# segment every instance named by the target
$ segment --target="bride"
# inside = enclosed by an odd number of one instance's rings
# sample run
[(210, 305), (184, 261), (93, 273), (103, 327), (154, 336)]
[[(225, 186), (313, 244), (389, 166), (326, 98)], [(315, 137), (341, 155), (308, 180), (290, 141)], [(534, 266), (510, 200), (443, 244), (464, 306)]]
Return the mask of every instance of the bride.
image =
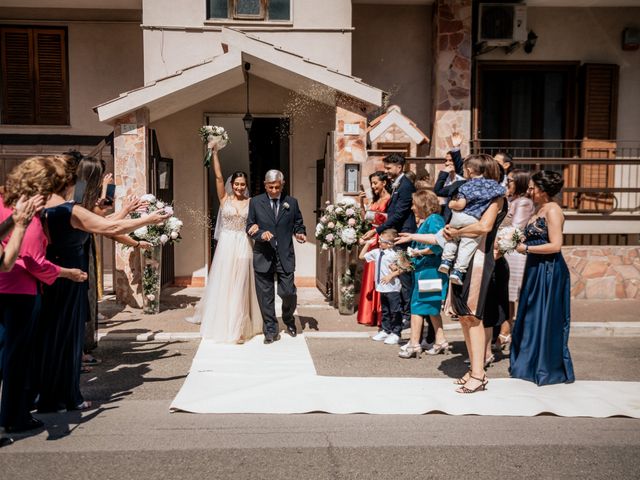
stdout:
[(187, 320), (201, 325), (200, 331), (203, 339), (208, 339), (218, 343), (241, 343), (262, 332), (262, 320), (255, 290), (252, 247), (250, 239), (245, 230), (249, 204), (247, 173), (235, 171), (229, 178), (226, 188), (218, 155), (218, 146), (209, 144), (213, 151), (213, 162), (217, 194), (220, 202), (220, 207), (215, 235), (218, 241), (208, 278), (205, 294), (196, 308), (195, 316)]

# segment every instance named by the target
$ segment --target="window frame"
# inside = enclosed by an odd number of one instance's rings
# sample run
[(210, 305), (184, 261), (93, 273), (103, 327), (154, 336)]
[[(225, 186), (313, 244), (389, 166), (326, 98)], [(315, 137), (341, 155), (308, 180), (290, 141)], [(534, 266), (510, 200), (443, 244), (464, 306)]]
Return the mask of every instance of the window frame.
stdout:
[(205, 12), (206, 18), (203, 24), (216, 25), (222, 25), (229, 24), (240, 25), (269, 26), (280, 27), (293, 25), (294, 4), (294, 0), (289, 0), (289, 19), (269, 19), (268, 14), (269, 0), (260, 0), (261, 5), (262, 15), (258, 16), (252, 15), (235, 15), (236, 0), (227, 0), (227, 18), (211, 17), (211, 0), (207, 0)]
[[(7, 24), (1, 23), (0, 28), (0, 43), (3, 37), (2, 33), (5, 29), (10, 30), (20, 29), (28, 33), (31, 46), (29, 58), (29, 67), (33, 76), (32, 90), (33, 122), (26, 123), (4, 122), (3, 120), (7, 106), (5, 101), (8, 97), (4, 80), (5, 76), (5, 67), (2, 56), (0, 54), (0, 126), (43, 127), (71, 127), (70, 116), (70, 89), (69, 66), (69, 35), (67, 26), (53, 25), (37, 25)], [(62, 41), (61, 56), (61, 67), (63, 87), (62, 92), (63, 98), (64, 118), (61, 117), (61, 123), (41, 122), (39, 118), (38, 106), (41, 102), (38, 93), (38, 79), (36, 75), (38, 68), (38, 55), (35, 32), (53, 31), (61, 34)], [(0, 53), (4, 47), (0, 44)]]

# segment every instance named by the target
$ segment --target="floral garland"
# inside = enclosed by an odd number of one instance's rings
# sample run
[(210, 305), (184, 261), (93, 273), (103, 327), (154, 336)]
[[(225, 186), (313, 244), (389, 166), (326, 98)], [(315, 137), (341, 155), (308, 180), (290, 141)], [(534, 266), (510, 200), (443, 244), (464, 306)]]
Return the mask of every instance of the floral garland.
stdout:
[(319, 223), (316, 225), (315, 236), (321, 243), (321, 249), (326, 250), (333, 247), (350, 250), (357, 245), (359, 240), (370, 227), (369, 221), (362, 220), (361, 209), (352, 198), (346, 198), (335, 204), (327, 202), (322, 216)]

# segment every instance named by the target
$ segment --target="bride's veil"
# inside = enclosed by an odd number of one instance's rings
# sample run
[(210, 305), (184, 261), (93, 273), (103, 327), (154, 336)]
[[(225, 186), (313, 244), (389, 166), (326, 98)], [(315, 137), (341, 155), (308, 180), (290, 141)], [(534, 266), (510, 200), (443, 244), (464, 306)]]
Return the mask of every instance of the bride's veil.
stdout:
[[(200, 324), (202, 320), (203, 311), (203, 307), (213, 292), (210, 292), (209, 287), (211, 282), (207, 281), (207, 286), (201, 299), (196, 306), (195, 312), (192, 317), (187, 317), (186, 320), (191, 323)], [(223, 207), (222, 203), (219, 207), (218, 213), (216, 217), (216, 224), (214, 230), (214, 239), (218, 241), (222, 228), (222, 218), (221, 211)], [(231, 184), (231, 180), (232, 176), (229, 176), (225, 183), (225, 191), (228, 196), (233, 196), (233, 190)], [(248, 185), (244, 193), (247, 198), (250, 197)]]

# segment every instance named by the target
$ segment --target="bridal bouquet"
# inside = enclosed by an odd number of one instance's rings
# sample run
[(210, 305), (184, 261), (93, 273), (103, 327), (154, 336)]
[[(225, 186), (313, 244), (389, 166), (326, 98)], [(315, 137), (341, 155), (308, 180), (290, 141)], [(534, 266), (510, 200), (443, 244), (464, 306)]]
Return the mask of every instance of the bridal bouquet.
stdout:
[(496, 242), (499, 252), (503, 254), (509, 253), (514, 251), (518, 244), (524, 240), (524, 233), (518, 228), (514, 226), (505, 226), (498, 229)]
[(157, 210), (162, 210), (171, 215), (164, 223), (157, 225), (149, 225), (141, 227), (128, 235), (137, 241), (145, 241), (150, 243), (155, 246), (169, 244), (180, 241), (180, 231), (184, 223), (173, 215), (173, 207), (159, 200), (153, 194), (146, 194), (141, 197), (141, 200), (149, 204), (143, 210), (135, 211), (130, 214), (131, 218), (139, 218), (144, 217)]
[(368, 229), (370, 224), (362, 219), (361, 213), (361, 209), (352, 198), (347, 198), (335, 204), (327, 202), (322, 216), (319, 223), (316, 225), (315, 236), (321, 243), (321, 249), (326, 250), (332, 247), (351, 249)]
[[(203, 143), (208, 146), (211, 141), (220, 149), (224, 148), (229, 143), (229, 135), (222, 126), (215, 126), (205, 125), (200, 128), (199, 133)], [(204, 157), (204, 166), (206, 167), (210, 166), (212, 155), (212, 150), (208, 147)]]

